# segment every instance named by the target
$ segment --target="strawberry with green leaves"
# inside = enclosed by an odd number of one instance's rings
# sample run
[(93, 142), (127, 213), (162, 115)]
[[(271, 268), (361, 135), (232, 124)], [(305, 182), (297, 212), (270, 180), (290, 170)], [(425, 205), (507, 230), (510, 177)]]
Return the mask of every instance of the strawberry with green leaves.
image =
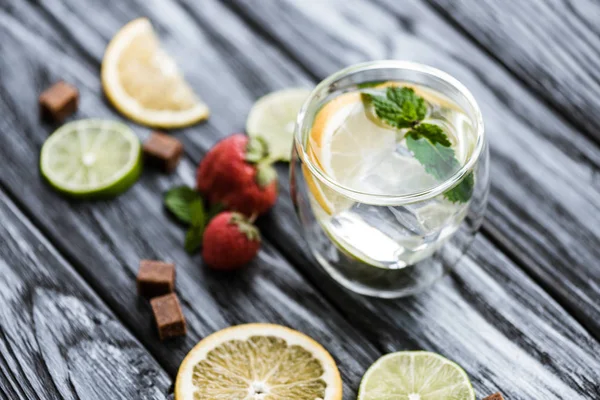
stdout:
[(277, 196), (277, 176), (269, 157), (268, 144), (260, 138), (249, 138), (242, 134), (235, 134), (224, 139), (218, 143), (209, 151), (201, 162), (197, 171), (197, 188), (211, 204), (220, 204), (226, 209), (239, 212), (247, 216), (260, 215), (266, 212), (275, 204)]
[(234, 212), (222, 212), (213, 218), (206, 228), (203, 236), (202, 253), (203, 259), (207, 266), (213, 269), (220, 270), (232, 270), (240, 268), (249, 263), (257, 254), (259, 250), (261, 242), (259, 231), (244, 215)]

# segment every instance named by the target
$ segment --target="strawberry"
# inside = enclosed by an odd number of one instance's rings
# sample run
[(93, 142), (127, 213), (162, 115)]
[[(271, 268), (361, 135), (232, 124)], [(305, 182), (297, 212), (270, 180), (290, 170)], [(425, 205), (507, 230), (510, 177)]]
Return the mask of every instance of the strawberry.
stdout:
[(241, 214), (236, 212), (221, 212), (211, 220), (204, 232), (203, 239), (203, 246), (202, 255), (205, 262), (210, 268), (221, 270), (231, 270), (238, 269), (252, 260), (256, 255), (260, 247), (260, 235), (258, 229), (245, 217)]
[(261, 138), (249, 138), (242, 134), (235, 134), (220, 141), (209, 151), (198, 167), (197, 176), (197, 188), (211, 204), (220, 204), (227, 209), (239, 212), (248, 216), (263, 214), (273, 206), (277, 197), (277, 175), (269, 160), (268, 145)]

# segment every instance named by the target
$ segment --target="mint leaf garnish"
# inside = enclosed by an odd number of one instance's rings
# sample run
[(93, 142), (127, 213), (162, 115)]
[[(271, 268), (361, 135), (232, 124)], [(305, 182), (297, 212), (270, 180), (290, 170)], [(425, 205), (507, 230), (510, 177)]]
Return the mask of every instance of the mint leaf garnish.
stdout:
[(200, 247), (202, 243), (204, 228), (195, 227), (191, 227), (186, 234), (184, 245), (185, 250), (190, 254), (195, 253)]
[(474, 177), (472, 172), (469, 172), (463, 179), (460, 183), (453, 188), (447, 191), (443, 194), (446, 199), (454, 203), (458, 202), (463, 203), (467, 202), (471, 197), (473, 193), (474, 183)]
[(412, 88), (404, 87), (400, 88), (396, 87), (387, 87), (386, 94), (387, 98), (400, 106), (404, 111), (408, 111), (416, 117), (412, 121), (419, 121), (424, 119), (427, 112), (427, 108), (424, 99), (416, 94)]
[(189, 254), (194, 253), (201, 245), (206, 223), (206, 212), (202, 200), (196, 199), (189, 205), (191, 226), (187, 232), (185, 240), (184, 247)]
[[(456, 158), (455, 153), (447, 136), (439, 126), (431, 124), (423, 123), (410, 130), (406, 135), (406, 141), (408, 149), (412, 152), (414, 156), (424, 167), (427, 173), (439, 180), (443, 180), (448, 178), (448, 174), (460, 169), (460, 164)], [(474, 180), (472, 173), (470, 173), (457, 185), (443, 194), (446, 199), (454, 203), (459, 202), (463, 203), (468, 201), (472, 195)]]
[(202, 198), (198, 192), (187, 186), (179, 186), (168, 191), (165, 195), (164, 200), (166, 208), (178, 218), (183, 223), (191, 225), (186, 234), (184, 246), (186, 251), (193, 253), (197, 251), (201, 245), (204, 230), (208, 221), (223, 208), (219, 206), (214, 206), (210, 213), (206, 212)]
[(411, 136), (416, 139), (423, 137), (427, 138), (432, 144), (440, 143), (439, 144), (445, 147), (450, 147), (451, 143), (441, 127), (438, 126), (438, 125), (426, 123), (421, 123), (407, 133), (407, 136)]
[(386, 96), (382, 96), (367, 94), (363, 94), (363, 98), (372, 104), (375, 110), (376, 115), (387, 124), (400, 129), (412, 127), (419, 123), (426, 115), (427, 109), (423, 98), (416, 95), (413, 89), (405, 87), (401, 88), (393, 87), (389, 87), (386, 91)]
[(190, 207), (191, 203), (201, 198), (199, 194), (193, 189), (187, 186), (180, 186), (172, 189), (167, 192), (164, 197), (164, 201), (166, 208), (182, 222), (189, 224), (191, 223), (191, 214)]
[[(387, 87), (385, 96), (363, 93), (362, 97), (366, 108), (372, 106), (378, 118), (388, 125), (399, 129), (412, 128), (403, 135), (406, 140), (407, 146), (414, 156), (423, 166), (428, 174), (440, 181), (448, 178), (451, 173), (458, 170), (461, 166), (455, 155), (448, 136), (440, 126), (422, 122), (427, 114), (427, 106), (424, 99), (416, 94), (412, 88), (406, 87)], [(458, 202), (465, 203), (472, 197), (474, 181), (473, 173), (468, 173), (462, 181), (453, 188), (442, 194), (446, 199), (454, 203)], [(404, 131), (399, 131), (400, 139)]]

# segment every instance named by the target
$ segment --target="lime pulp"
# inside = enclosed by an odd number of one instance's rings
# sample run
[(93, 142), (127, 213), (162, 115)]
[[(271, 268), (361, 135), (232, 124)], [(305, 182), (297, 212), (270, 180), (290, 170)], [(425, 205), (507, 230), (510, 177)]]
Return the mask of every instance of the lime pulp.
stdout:
[(405, 351), (385, 355), (372, 365), (364, 376), (360, 386), (358, 400), (373, 400), (394, 399), (417, 400), (475, 400), (475, 393), (466, 372), (458, 365), (438, 354), (422, 351)]
[(53, 188), (62, 193), (79, 198), (113, 197), (125, 191), (136, 182), (141, 172), (142, 166), (140, 141), (129, 127), (116, 121), (106, 120), (87, 119), (72, 122), (64, 125), (58, 129), (47, 139), (42, 148), (40, 159), (40, 167), (41, 173)]

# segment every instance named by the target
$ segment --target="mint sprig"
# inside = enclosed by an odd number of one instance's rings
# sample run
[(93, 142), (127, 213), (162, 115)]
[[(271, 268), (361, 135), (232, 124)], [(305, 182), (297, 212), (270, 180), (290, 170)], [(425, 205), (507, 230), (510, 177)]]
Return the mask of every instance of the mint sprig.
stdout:
[(181, 186), (169, 190), (165, 195), (164, 200), (166, 208), (183, 223), (189, 225), (184, 244), (184, 248), (188, 253), (193, 254), (200, 248), (207, 221), (213, 216), (213, 210), (207, 215), (202, 198), (198, 192), (187, 186)]
[(388, 87), (386, 91), (386, 96), (382, 96), (369, 94), (363, 94), (374, 106), (376, 115), (382, 120), (389, 125), (400, 129), (413, 127), (421, 120), (425, 118), (427, 110), (426, 105), (423, 98), (417, 96), (413, 89), (405, 87), (401, 88), (395, 87)]
[[(403, 136), (406, 140), (407, 146), (414, 156), (424, 167), (426, 172), (438, 180), (443, 180), (447, 178), (449, 173), (458, 170), (460, 166), (448, 136), (440, 126), (422, 122), (427, 114), (427, 106), (423, 98), (417, 95), (412, 88), (405, 87), (387, 87), (386, 96), (363, 94), (366, 107), (373, 105), (376, 115), (385, 123), (398, 129), (410, 128)], [(474, 182), (473, 173), (468, 173), (461, 182), (451, 189), (443, 193), (444, 198), (454, 203), (465, 203), (472, 197)]]

